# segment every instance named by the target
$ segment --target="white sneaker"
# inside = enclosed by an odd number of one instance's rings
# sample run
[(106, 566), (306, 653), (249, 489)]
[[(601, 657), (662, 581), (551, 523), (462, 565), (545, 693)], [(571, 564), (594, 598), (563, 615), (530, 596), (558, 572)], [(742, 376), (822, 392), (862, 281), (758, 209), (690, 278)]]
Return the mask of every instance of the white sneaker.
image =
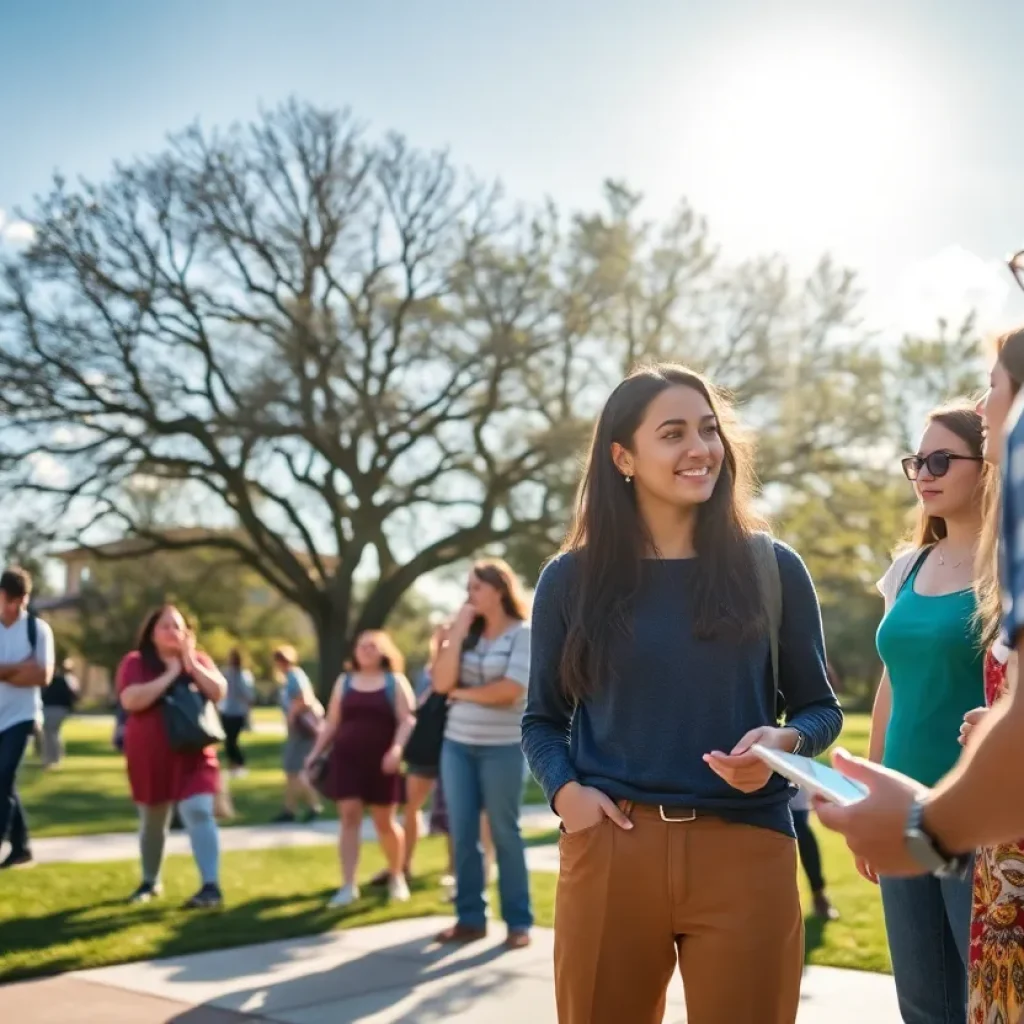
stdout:
[(347, 907), (359, 899), (360, 894), (358, 886), (353, 884), (341, 887), (328, 903), (328, 907), (334, 909)]
[(389, 880), (388, 889), (388, 897), (390, 902), (406, 902), (410, 900), (411, 894), (407, 882), (403, 876), (396, 877), (392, 876)]

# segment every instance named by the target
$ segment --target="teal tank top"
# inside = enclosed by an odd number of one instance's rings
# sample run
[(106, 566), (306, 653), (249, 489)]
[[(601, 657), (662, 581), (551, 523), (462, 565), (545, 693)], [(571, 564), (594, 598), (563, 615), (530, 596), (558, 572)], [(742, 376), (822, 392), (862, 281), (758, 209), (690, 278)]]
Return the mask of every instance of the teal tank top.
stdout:
[(984, 705), (984, 654), (974, 620), (975, 598), (971, 590), (940, 596), (922, 596), (915, 589), (921, 562), (914, 569), (877, 630), (877, 648), (891, 678), (892, 704), (882, 764), (931, 787), (953, 767), (962, 751), (957, 738), (963, 718), (967, 711)]

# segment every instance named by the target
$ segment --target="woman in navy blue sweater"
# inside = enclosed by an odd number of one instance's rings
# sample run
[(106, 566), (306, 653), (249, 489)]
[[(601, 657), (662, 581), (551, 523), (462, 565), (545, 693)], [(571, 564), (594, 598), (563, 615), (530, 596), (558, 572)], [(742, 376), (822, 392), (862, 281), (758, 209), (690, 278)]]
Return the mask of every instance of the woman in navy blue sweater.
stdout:
[(530, 766), (562, 821), (555, 927), (556, 993), (561, 1024), (655, 1024), (662, 1020), (668, 983), (678, 961), (691, 1024), (793, 1024), (798, 1006), (804, 946), (789, 785), (748, 750), (754, 742), (814, 756), (826, 749), (841, 731), (842, 713), (828, 680), (819, 608), (812, 582), (798, 554), (779, 542), (773, 544), (784, 604), (778, 634), (778, 682), (787, 725), (778, 727), (767, 588), (760, 585), (756, 554), (758, 522), (751, 509), (752, 473), (749, 455), (730, 428), (724, 401), (702, 377), (675, 365), (637, 370), (614, 390), (599, 418), (566, 550), (545, 568), (535, 594), (531, 675), (522, 739)]

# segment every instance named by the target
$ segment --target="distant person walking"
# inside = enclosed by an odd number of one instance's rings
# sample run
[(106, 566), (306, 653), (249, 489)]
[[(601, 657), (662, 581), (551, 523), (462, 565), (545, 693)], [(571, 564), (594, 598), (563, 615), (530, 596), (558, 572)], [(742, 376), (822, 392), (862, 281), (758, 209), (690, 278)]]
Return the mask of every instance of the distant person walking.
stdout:
[(298, 656), (294, 647), (286, 644), (275, 651), (273, 657), (275, 667), (284, 679), (281, 697), (287, 732), (282, 755), (282, 766), (287, 779), (283, 809), (273, 821), (279, 824), (296, 822), (300, 803), (305, 802), (307, 809), (302, 820), (306, 823), (316, 820), (322, 809), (320, 798), (310, 782), (305, 767), (323, 723), (324, 709), (314, 693), (312, 684), (304, 670), (298, 664)]
[(233, 649), (223, 673), (227, 683), (227, 692), (219, 708), (221, 718), (226, 737), (225, 750), (232, 777), (239, 777), (244, 774), (246, 760), (239, 741), (241, 732), (248, 727), (251, 709), (255, 701), (256, 692), (252, 673), (244, 667), (242, 655), (238, 649)]
[(73, 664), (69, 658), (63, 662), (60, 671), (55, 674), (51, 682), (42, 692), (43, 718), (42, 749), (43, 767), (49, 769), (57, 766), (64, 757), (64, 747), (61, 734), (64, 724), (73, 711), (80, 695), (80, 684), (73, 670)]
[(811, 806), (809, 797), (805, 790), (799, 789), (790, 804), (797, 838), (799, 858), (812, 893), (813, 909), (814, 916), (826, 921), (837, 920), (840, 916), (828, 898), (823, 871), (820, 847), (810, 823)]
[(192, 750), (173, 750), (166, 725), (162, 698), (174, 686), (184, 684), (214, 703), (222, 699), (228, 685), (210, 657), (196, 648), (195, 636), (176, 607), (168, 603), (147, 616), (135, 650), (126, 655), (118, 668), (116, 682), (120, 703), (128, 713), (124, 734), (124, 751), (132, 795), (140, 814), (141, 883), (129, 899), (133, 903), (145, 903), (162, 894), (161, 873), (166, 836), (173, 808), (176, 804), (190, 839), (193, 856), (201, 878), (201, 889), (184, 905), (185, 909), (216, 908), (223, 902), (219, 878), (219, 836), (213, 808), (220, 788), (220, 770), (215, 746)]
[(53, 635), (49, 626), (27, 610), (32, 586), (31, 576), (20, 568), (9, 568), (0, 575), (0, 849), (6, 839), (10, 844), (8, 855), (0, 864), (0, 868), (11, 868), (30, 864), (32, 860), (27, 820), (16, 787), (17, 774), (28, 742), (41, 718), (41, 689), (48, 684), (53, 673), (54, 659)]
[(330, 754), (320, 789), (337, 804), (340, 827), (340, 855), (343, 884), (330, 902), (330, 907), (346, 907), (359, 898), (360, 892), (356, 882), (364, 812), (368, 809), (387, 862), (389, 900), (404, 902), (410, 898), (405, 872), (405, 835), (396, 815), (404, 796), (401, 769), (404, 747), (415, 723), (415, 702), (412, 689), (403, 672), (404, 658), (386, 632), (376, 630), (363, 632), (356, 641), (352, 670), (343, 674), (333, 687), (324, 727), (308, 757), (309, 768), (330, 747)]

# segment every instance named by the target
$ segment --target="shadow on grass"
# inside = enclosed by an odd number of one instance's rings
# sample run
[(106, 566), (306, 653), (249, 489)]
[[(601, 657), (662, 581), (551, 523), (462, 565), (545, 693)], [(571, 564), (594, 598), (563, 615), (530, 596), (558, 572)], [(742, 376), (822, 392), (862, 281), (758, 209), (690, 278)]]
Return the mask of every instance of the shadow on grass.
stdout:
[(828, 923), (822, 918), (807, 916), (804, 922), (805, 964), (810, 962), (811, 953), (825, 945), (825, 934)]
[[(414, 901), (397, 909), (388, 903), (385, 892), (369, 894), (346, 912), (327, 908), (327, 901), (334, 889), (253, 899), (245, 902), (231, 901), (220, 911), (185, 911), (168, 902), (156, 901), (144, 906), (132, 906), (122, 899), (72, 907), (45, 915), (17, 917), (0, 923), (0, 950), (16, 950), (21, 954), (46, 951), (55, 945), (99, 943), (138, 932), (138, 940), (131, 954), (120, 950), (113, 962), (163, 958), (313, 936), (341, 927), (353, 927), (444, 912), (444, 904), (433, 898), (438, 892), (438, 878), (432, 876), (414, 880), (412, 887)], [(45, 976), (96, 965), (70, 955), (0, 970), (0, 983)]]

